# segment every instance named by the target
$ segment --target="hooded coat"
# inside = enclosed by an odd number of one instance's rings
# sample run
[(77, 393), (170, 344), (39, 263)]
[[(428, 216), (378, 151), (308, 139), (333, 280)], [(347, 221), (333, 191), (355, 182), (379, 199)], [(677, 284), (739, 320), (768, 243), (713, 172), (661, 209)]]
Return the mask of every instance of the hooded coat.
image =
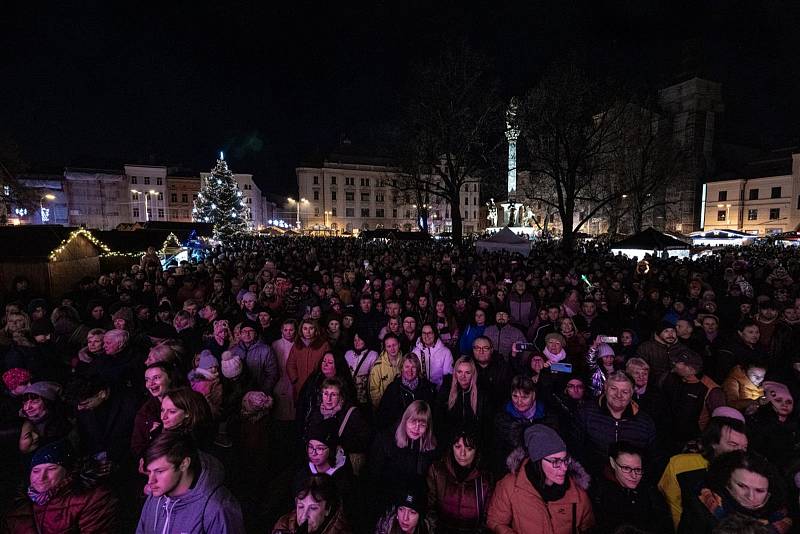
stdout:
[(215, 458), (201, 452), (200, 457), (201, 470), (193, 488), (180, 497), (172, 498), (165, 495), (160, 497), (149, 496), (145, 502), (136, 531), (137, 534), (160, 534), (164, 532), (192, 532), (214, 534), (241, 534), (245, 532), (242, 514), (239, 504), (227, 488), (222, 485), (224, 474), (222, 465)]
[(412, 352), (419, 357), (422, 364), (422, 375), (435, 385), (437, 389), (441, 387), (445, 375), (451, 375), (453, 372), (453, 357), (451, 352), (438, 337), (435, 343), (432, 347), (427, 347), (423, 344), (421, 339), (417, 340), (416, 346)]

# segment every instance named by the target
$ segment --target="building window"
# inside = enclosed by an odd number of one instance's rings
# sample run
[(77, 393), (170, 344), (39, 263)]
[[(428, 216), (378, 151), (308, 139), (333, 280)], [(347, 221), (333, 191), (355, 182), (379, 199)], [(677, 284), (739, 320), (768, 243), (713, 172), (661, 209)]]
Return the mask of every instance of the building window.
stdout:
[(726, 190), (722, 190), (718, 192), (718, 201), (727, 201), (727, 192)]
[(158, 213), (158, 217), (160, 218), (164, 218), (164, 210), (163, 208), (159, 208), (157, 211)]
[(135, 176), (131, 176), (130, 181), (131, 184), (134, 185), (138, 183), (138, 178)]
[(346, 208), (346, 217), (354, 217), (354, 208)]
[(370, 195), (369, 192), (361, 192), (360, 197), (361, 201), (364, 202), (368, 202), (369, 200)]
[(147, 219), (152, 218), (152, 212), (151, 208), (149, 208), (145, 211), (147, 211)]
[(157, 177), (156, 180), (156, 185), (163, 185), (163, 181), (162, 177)]
[(317, 207), (315, 207), (314, 210), (314, 216), (317, 217), (319, 216), (320, 212), (319, 208)]
[(247, 198), (247, 202), (245, 203), (249, 204), (252, 204), (252, 198)]
[(477, 219), (477, 212), (475, 211), (473, 211), (473, 219)]
[(133, 208), (133, 216), (134, 218), (138, 218), (140, 216), (140, 212), (139, 208)]
[(384, 193), (376, 193), (376, 202), (384, 203)]
[(196, 201), (198, 196), (196, 193), (192, 195), (193, 201)]
[(345, 177), (345, 185), (348, 185), (353, 186), (355, 182), (354, 181), (354, 177)]
[(335, 217), (337, 216), (337, 210), (336, 208), (332, 208), (331, 213), (332, 216)]
[(345, 193), (345, 200), (348, 201), (354, 201), (354, 192), (350, 191), (346, 192)]
[(726, 221), (726, 210), (719, 210), (717, 216), (717, 221)]
[(163, 194), (164, 193), (160, 192), (158, 194), (158, 199), (159, 201), (163, 201)]
[(771, 198), (775, 199), (776, 198), (781, 198), (781, 192), (782, 188), (779, 186), (775, 187), (771, 187)]
[(139, 201), (139, 193), (132, 193), (132, 200), (135, 201)]
[(407, 219), (411, 218), (411, 214), (410, 210), (406, 210), (405, 213), (405, 218)]
[(769, 219), (772, 220), (776, 220), (780, 218), (780, 208), (771, 208), (769, 212)]
[(752, 221), (757, 220), (758, 216), (758, 210), (756, 209), (749, 209), (748, 212), (748, 220)]
[(383, 218), (385, 216), (384, 213), (384, 209), (382, 208), (377, 208), (376, 211), (375, 216), (379, 218)]
[(313, 200), (318, 201), (319, 199), (319, 191), (313, 191)]
[(361, 178), (360, 183), (362, 187), (369, 187), (370, 185), (370, 179), (368, 178)]
[(313, 176), (313, 185), (319, 185), (319, 177), (317, 176)]
[(145, 185), (149, 185), (150, 183), (150, 177), (145, 177), (143, 178), (144, 182), (143, 182)]
[(172, 193), (171, 196), (171, 202), (176, 203), (178, 198), (177, 193)]
[(392, 217), (396, 219), (398, 216), (398, 211), (397, 209), (393, 209), (392, 212)]
[(755, 189), (750, 189), (749, 194), (749, 200), (758, 200), (759, 198), (759, 189), (757, 188), (753, 188)]
[(331, 185), (337, 185), (337, 180), (336, 176), (332, 176), (331, 175), (330, 180)]
[(335, 191), (331, 191), (331, 200), (335, 201), (336, 199), (337, 201), (337, 192)]
[(468, 206), (469, 204), (469, 199), (470, 198), (466, 197), (464, 199), (464, 205)]
[(369, 208), (361, 208), (361, 217), (367, 217), (371, 216), (369, 214), (370, 211)]
[(473, 206), (477, 206), (477, 196), (476, 196), (474, 197), (473, 198)]
[(473, 185), (473, 192), (478, 192), (478, 185), (477, 183)]
[(181, 194), (181, 202), (186, 203), (188, 202), (188, 195), (186, 194)]

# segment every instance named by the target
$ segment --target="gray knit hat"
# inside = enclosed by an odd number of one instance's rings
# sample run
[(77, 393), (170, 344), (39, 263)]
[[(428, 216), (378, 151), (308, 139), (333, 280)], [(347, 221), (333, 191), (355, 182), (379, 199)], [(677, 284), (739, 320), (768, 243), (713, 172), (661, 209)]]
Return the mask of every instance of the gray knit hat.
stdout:
[(556, 431), (545, 425), (541, 424), (535, 424), (525, 430), (524, 437), (524, 443), (531, 461), (535, 462), (550, 455), (566, 451), (567, 448), (565, 443)]

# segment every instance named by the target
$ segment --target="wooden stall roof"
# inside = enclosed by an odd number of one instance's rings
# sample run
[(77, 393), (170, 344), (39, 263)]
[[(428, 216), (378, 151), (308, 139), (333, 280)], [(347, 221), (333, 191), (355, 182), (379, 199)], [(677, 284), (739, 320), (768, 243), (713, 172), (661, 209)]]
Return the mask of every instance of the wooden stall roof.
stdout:
[[(79, 228), (54, 225), (22, 225), (20, 226), (6, 226), (0, 227), (0, 242), (2, 249), (0, 256), (0, 262), (11, 262), (22, 259), (28, 260), (41, 259), (49, 259), (52, 252), (57, 248)], [(103, 252), (102, 246), (96, 245), (98, 255)], [(89, 233), (102, 242), (100, 238), (96, 236), (94, 232)]]

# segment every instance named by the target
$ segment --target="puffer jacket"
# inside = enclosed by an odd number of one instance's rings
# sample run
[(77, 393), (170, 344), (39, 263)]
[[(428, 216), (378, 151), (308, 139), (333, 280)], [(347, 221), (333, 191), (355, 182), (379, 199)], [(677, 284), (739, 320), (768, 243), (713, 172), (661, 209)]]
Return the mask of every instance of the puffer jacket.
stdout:
[(425, 347), (420, 338), (412, 352), (419, 357), (422, 364), (422, 374), (431, 382), (435, 385), (437, 389), (441, 387), (445, 375), (453, 374), (453, 357), (450, 349), (445, 346), (441, 339), (437, 339), (435, 343), (432, 347)]
[(437, 532), (460, 532), (469, 533), (479, 532), (485, 527), (486, 513), (492, 490), (491, 476), (474, 466), (464, 480), (459, 480), (453, 466), (453, 460), (449, 454), (445, 458), (434, 463), (430, 468), (427, 477), (429, 518)]
[(764, 395), (763, 388), (752, 383), (740, 365), (736, 365), (731, 371), (721, 386), (725, 395), (726, 404), (741, 411), (743, 411), (756, 400)]
[(106, 486), (96, 485), (87, 488), (82, 477), (76, 477), (74, 482), (65, 487), (61, 492), (44, 505), (35, 504), (26, 499), (20, 506), (9, 513), (4, 520), (3, 532), (18, 534), (106, 534), (118, 531), (118, 500)]
[(259, 340), (248, 346), (241, 342), (231, 348), (231, 352), (234, 356), (238, 356), (247, 369), (247, 376), (251, 379), (250, 389), (261, 391), (267, 395), (272, 395), (274, 386), (278, 381), (280, 373), (276, 356), (270, 347)]
[(164, 496), (159, 497), (149, 496), (144, 504), (136, 531), (137, 534), (161, 534), (167, 532), (202, 532), (218, 534), (244, 534), (245, 530), (240, 506), (228, 489), (223, 486), (224, 473), (222, 465), (213, 456), (200, 452), (201, 471), (194, 487), (182, 496), (175, 498)]
[[(573, 464), (569, 476), (570, 484), (564, 496), (560, 500), (545, 502), (526, 475), (525, 465), (529, 461), (518, 449), (509, 458), (509, 467), (516, 467), (497, 484), (489, 504), (487, 516), (487, 527), (496, 534), (570, 534), (588, 532), (595, 524), (590, 500), (586, 490), (588, 486), (588, 476), (573, 470), (580, 465)], [(516, 458), (524, 458), (521, 465), (516, 465)]]
[(370, 371), (369, 382), (369, 394), (373, 407), (377, 409), (387, 388), (400, 373), (400, 363), (402, 359), (399, 355), (397, 361), (393, 366), (387, 354), (384, 350), (379, 356)]

